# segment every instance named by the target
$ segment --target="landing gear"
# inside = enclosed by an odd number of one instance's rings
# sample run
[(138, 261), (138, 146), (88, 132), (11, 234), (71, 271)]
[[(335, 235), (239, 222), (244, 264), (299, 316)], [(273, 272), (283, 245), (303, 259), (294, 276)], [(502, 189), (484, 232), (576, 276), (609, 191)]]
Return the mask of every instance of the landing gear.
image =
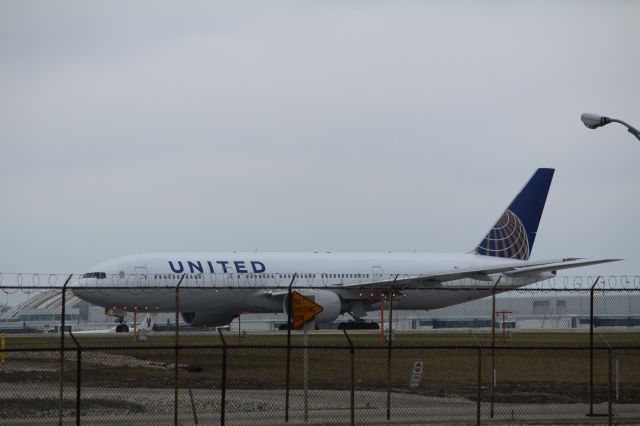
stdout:
[[(288, 324), (286, 323), (282, 324), (279, 324), (277, 329), (280, 331), (284, 331), (288, 330)], [(315, 330), (320, 330), (320, 328), (316, 323), (315, 328)]]
[(116, 326), (115, 331), (118, 333), (127, 333), (129, 332), (129, 328), (126, 324), (122, 323)]
[(350, 320), (345, 322), (338, 323), (338, 329), (343, 330), (379, 330), (379, 324), (375, 322), (371, 321), (367, 321), (359, 319), (354, 320)]
[(128, 333), (130, 329), (128, 325), (124, 322), (127, 312), (122, 310), (117, 309), (105, 308), (105, 315), (115, 317), (118, 324), (115, 328), (115, 332), (120, 333)]
[(378, 323), (372, 321), (364, 320), (363, 317), (365, 317), (367, 313), (364, 306), (362, 302), (358, 302), (350, 307), (350, 311), (345, 312), (350, 315), (353, 319), (348, 321), (342, 322), (338, 324), (338, 329), (343, 330), (379, 330), (380, 328)]

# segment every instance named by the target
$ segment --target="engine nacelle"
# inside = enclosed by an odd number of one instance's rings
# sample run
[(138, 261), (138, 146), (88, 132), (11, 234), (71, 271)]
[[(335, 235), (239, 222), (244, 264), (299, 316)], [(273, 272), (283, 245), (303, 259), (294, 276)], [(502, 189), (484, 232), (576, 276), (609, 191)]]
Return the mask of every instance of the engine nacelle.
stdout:
[[(323, 311), (315, 317), (316, 322), (320, 322), (322, 323), (334, 321), (342, 312), (342, 305), (340, 297), (334, 292), (329, 290), (301, 289), (297, 289), (296, 291), (306, 297), (312, 298), (316, 304), (322, 306)], [(286, 296), (283, 300), (283, 311), (286, 315), (288, 308), (288, 297)]]
[(181, 317), (186, 324), (194, 326), (213, 327), (221, 326), (229, 324), (236, 316), (235, 314), (226, 312), (209, 312), (206, 311), (202, 312), (182, 312)]

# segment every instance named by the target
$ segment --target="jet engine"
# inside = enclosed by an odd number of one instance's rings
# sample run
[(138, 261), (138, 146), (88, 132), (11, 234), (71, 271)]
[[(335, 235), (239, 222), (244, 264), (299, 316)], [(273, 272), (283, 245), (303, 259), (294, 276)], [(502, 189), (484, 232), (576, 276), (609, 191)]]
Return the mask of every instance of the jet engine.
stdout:
[[(340, 297), (334, 292), (329, 290), (297, 289), (296, 291), (306, 297), (311, 298), (314, 302), (322, 307), (323, 311), (315, 317), (315, 320), (322, 323), (334, 321), (342, 312), (342, 305)], [(288, 308), (288, 296), (283, 297), (283, 310), (286, 315)]]
[(227, 325), (237, 316), (235, 314), (227, 312), (212, 312), (205, 311), (203, 312), (182, 312), (181, 317), (186, 324), (194, 326), (213, 327)]

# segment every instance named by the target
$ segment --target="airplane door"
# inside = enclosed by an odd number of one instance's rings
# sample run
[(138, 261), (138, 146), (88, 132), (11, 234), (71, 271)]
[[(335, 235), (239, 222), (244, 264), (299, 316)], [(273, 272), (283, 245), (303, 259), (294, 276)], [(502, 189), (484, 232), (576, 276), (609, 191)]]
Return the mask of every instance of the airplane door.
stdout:
[(147, 267), (136, 267), (135, 269), (136, 279), (137, 285), (146, 285), (148, 281), (148, 272)]
[(371, 267), (372, 271), (372, 276), (374, 281), (377, 281), (382, 280), (383, 270), (384, 269), (380, 266), (373, 266)]

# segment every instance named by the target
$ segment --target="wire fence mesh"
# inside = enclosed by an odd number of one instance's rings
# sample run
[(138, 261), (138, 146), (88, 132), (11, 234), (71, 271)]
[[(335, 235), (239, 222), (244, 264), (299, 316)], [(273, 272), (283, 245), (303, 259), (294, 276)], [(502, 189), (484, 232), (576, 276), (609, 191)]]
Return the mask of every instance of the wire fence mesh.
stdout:
[[(368, 315), (369, 330), (342, 315), (317, 330), (288, 331), (285, 299), (291, 280), (294, 288), (345, 291), (344, 285), (319, 284), (313, 277), (301, 284), (288, 277), (286, 285), (261, 277), (259, 285), (246, 282), (212, 286), (225, 277), (195, 277), (190, 281), (159, 283), (138, 276), (127, 279), (137, 285), (82, 285), (81, 290), (109, 296), (115, 303), (106, 310), (80, 299), (78, 288), (66, 275), (40, 274), (2, 274), (0, 373), (0, 414), (5, 424), (53, 423), (100, 424), (149, 422), (183, 424), (218, 423), (224, 424), (341, 423), (371, 424), (393, 422), (400, 424), (483, 423), (640, 423), (640, 279), (636, 277), (560, 277), (520, 288), (463, 280), (448, 285), (418, 284), (390, 287), (351, 287), (376, 310)], [(228, 316), (229, 326), (191, 326), (183, 308), (200, 300), (203, 306), (215, 305), (222, 295), (228, 305), (246, 306), (248, 295), (257, 293), (277, 301), (268, 306), (271, 311), (260, 315), (236, 312)], [(402, 300), (452, 298), (462, 302), (425, 311), (403, 308)], [(210, 313), (217, 322), (228, 320), (225, 312)], [(144, 325), (153, 313), (152, 328)]]

